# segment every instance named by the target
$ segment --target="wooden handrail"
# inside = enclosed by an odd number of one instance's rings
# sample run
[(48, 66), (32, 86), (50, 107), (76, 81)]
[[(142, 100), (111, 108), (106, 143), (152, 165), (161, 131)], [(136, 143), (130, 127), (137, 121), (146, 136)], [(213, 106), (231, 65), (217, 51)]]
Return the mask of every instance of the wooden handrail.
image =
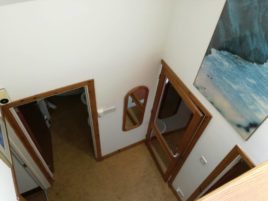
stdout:
[(247, 172), (233, 180), (220, 187), (214, 191), (199, 199), (198, 201), (254, 201), (268, 201), (268, 161), (260, 165)]

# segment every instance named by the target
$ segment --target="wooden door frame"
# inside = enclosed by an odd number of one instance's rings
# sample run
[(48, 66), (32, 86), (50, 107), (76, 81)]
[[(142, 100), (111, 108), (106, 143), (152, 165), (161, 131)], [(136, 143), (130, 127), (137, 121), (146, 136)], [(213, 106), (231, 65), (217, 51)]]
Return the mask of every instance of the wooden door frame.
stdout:
[[(166, 181), (170, 184), (173, 182), (177, 174), (184, 163), (184, 162), (189, 155), (194, 146), (200, 137), (207, 126), (212, 117), (210, 113), (201, 103), (190, 91), (186, 86), (172, 70), (164, 60), (161, 60), (162, 68), (160, 75), (157, 89), (152, 110), (146, 137), (146, 143), (148, 148), (151, 154), (156, 162), (157, 166), (161, 173), (165, 181)], [(182, 155), (182, 159), (178, 158), (176, 162), (175, 166), (172, 170), (168, 170), (166, 174), (167, 175), (163, 174), (159, 165), (157, 162), (149, 143), (150, 139), (151, 132), (154, 128), (154, 121), (156, 117), (158, 108), (161, 100), (162, 93), (164, 88), (165, 81), (166, 77), (171, 82), (175, 90), (179, 93), (183, 100), (189, 100), (189, 105), (193, 105), (199, 109), (203, 113), (203, 117), (202, 121), (196, 131)], [(168, 173), (172, 177), (168, 177)]]
[(187, 200), (188, 201), (192, 201), (196, 199), (202, 192), (202, 191), (206, 190), (207, 187), (230, 165), (236, 158), (240, 156), (247, 164), (250, 168), (254, 168), (255, 166), (255, 165), (252, 161), (237, 144), (224, 158), (209, 175), (197, 188), (190, 196)]
[(42, 161), (37, 154), (30, 143), (25, 136), (23, 131), (16, 120), (11, 111), (12, 108), (35, 101), (68, 92), (80, 88), (84, 88), (88, 94), (89, 100), (88, 107), (90, 107), (92, 117), (92, 121), (94, 133), (95, 142), (96, 150), (95, 156), (96, 160), (101, 160), (102, 158), (100, 139), (99, 132), (98, 118), (96, 98), (94, 80), (89, 80), (73, 84), (52, 90), (21, 99), (14, 101), (2, 106), (3, 116), (9, 123), (12, 128), (14, 129), (15, 133), (24, 146), (31, 156), (34, 161), (37, 165), (48, 181), (51, 185), (53, 183), (54, 179), (48, 171)]

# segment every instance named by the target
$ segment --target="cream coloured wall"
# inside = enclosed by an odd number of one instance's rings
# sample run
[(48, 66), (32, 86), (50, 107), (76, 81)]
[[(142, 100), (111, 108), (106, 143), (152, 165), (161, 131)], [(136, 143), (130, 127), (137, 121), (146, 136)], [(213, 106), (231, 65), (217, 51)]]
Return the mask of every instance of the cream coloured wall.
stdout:
[(11, 168), (10, 168), (5, 164), (1, 158), (0, 159), (0, 187), (1, 185), (0, 192), (0, 200), (7, 201), (17, 201), (17, 200), (14, 183), (13, 182), (12, 172)]
[[(0, 67), (1, 71), (0, 78), (0, 87), (6, 88), (12, 100), (18, 99), (88, 79), (95, 79), (98, 108), (104, 108), (116, 105), (116, 111), (99, 118), (101, 144), (103, 154), (107, 154), (144, 138), (146, 131), (157, 78), (159, 70), (159, 65), (170, 19), (171, 11), (173, 7), (174, 0), (116, 0), (110, 1), (88, 0), (34, 0), (0, 6)], [(122, 123), (123, 101), (124, 96), (128, 90), (138, 85), (146, 85), (151, 89), (143, 125), (138, 128), (127, 133), (121, 131)]]
[[(239, 135), (226, 121), (219, 113), (199, 92), (193, 85), (194, 80), (197, 73), (210, 40), (224, 4), (226, 0), (204, 0), (200, 1), (190, 0), (177, 0), (174, 14), (167, 42), (166, 50), (163, 57), (166, 61), (189, 88), (207, 108), (211, 113), (213, 117), (210, 123), (191, 153), (175, 180), (173, 184), (174, 188), (180, 187), (185, 195), (184, 201), (209, 174), (215, 167), (231, 149), (235, 144), (239, 144), (242, 148), (256, 164), (258, 164), (268, 159), (268, 154), (267, 150), (268, 142), (268, 137), (267, 133), (268, 127), (268, 123), (264, 122), (248, 141), (244, 141)], [(204, 166), (200, 164), (200, 158), (202, 154), (208, 159), (208, 164)]]

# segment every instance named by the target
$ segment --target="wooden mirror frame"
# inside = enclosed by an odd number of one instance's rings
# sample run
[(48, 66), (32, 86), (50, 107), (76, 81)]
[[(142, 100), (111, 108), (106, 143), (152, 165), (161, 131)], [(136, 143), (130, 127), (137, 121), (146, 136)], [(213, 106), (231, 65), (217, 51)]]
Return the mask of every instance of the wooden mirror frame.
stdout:
[[(256, 166), (255, 165), (251, 160), (243, 151), (237, 144), (225, 157), (216, 167), (210, 174), (198, 187), (190, 196), (187, 200), (188, 201), (193, 201), (197, 199), (199, 195), (203, 193), (206, 189), (217, 177), (221, 175), (226, 168), (238, 157), (240, 156), (243, 161), (247, 164), (250, 169), (254, 168)], [(206, 194), (202, 195), (200, 196), (202, 197), (206, 195)]]
[[(146, 108), (147, 102), (149, 91), (149, 89), (145, 86), (137, 86), (129, 91), (125, 96), (124, 101), (123, 119), (122, 131), (128, 131), (134, 129), (138, 127), (143, 123), (144, 115)], [(137, 105), (141, 110), (141, 117), (140, 122), (136, 125), (133, 126), (129, 128), (126, 127), (126, 122), (128, 107), (128, 99), (131, 94), (139, 90), (144, 90), (145, 92), (144, 102), (143, 106), (138, 100), (133, 99)]]
[[(146, 137), (146, 143), (149, 150), (152, 156), (155, 161), (158, 168), (163, 177), (164, 180), (168, 182), (171, 187), (174, 180), (176, 176), (182, 167), (184, 163), (207, 126), (213, 116), (210, 113), (196, 97), (192, 93), (177, 75), (168, 65), (164, 60), (161, 61), (162, 69), (160, 75), (156, 93), (152, 110), (149, 124)], [(155, 125), (155, 120), (158, 114), (157, 112), (161, 101), (162, 94), (164, 87), (167, 78), (171, 83), (174, 88), (184, 101), (192, 105), (192, 108), (196, 108), (200, 112), (203, 114), (202, 122), (196, 127), (191, 126), (197, 121), (195, 121), (190, 125), (187, 126), (189, 127), (188, 132), (193, 134), (183, 153), (179, 157), (174, 157), (174, 156), (165, 142), (162, 138), (161, 134)], [(169, 168), (164, 172), (163, 172), (151, 147), (150, 142), (150, 138), (152, 130), (156, 130), (158, 134), (160, 141), (161, 146), (167, 154), (171, 164)]]

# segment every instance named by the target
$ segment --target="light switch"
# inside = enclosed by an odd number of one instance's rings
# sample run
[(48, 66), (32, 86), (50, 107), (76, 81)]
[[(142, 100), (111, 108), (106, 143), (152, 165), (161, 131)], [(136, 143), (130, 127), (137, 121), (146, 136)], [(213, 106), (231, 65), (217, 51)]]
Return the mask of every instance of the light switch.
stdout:
[(200, 158), (200, 161), (202, 165), (206, 165), (208, 162), (206, 158), (204, 158), (206, 157), (202, 155)]
[(184, 196), (184, 194), (180, 187), (178, 186), (176, 190), (180, 197), (183, 198)]

